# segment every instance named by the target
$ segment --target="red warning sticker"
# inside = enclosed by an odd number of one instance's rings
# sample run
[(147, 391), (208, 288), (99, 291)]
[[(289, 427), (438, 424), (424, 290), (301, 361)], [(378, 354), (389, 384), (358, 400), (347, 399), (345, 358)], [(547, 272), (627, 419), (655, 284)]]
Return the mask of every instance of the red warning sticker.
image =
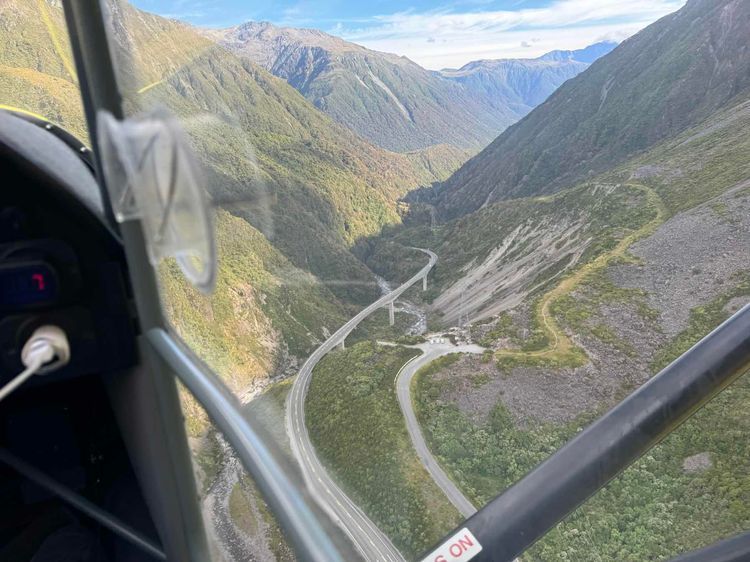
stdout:
[(421, 561), (424, 562), (466, 562), (475, 557), (478, 553), (482, 551), (482, 547), (478, 541), (468, 529), (464, 528), (452, 537), (428, 556)]

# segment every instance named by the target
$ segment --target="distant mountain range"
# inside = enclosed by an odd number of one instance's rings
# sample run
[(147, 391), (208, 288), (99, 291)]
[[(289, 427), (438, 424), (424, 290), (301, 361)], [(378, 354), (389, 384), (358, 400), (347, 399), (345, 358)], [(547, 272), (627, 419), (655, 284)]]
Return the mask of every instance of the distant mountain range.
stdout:
[(478, 150), (544, 100), (565, 81), (586, 69), (592, 61), (613, 49), (615, 43), (601, 43), (580, 51), (555, 51), (539, 59), (517, 60), (477, 61), (457, 70), (428, 71), (405, 57), (370, 50), (317, 30), (276, 27), (268, 23), (249, 22), (229, 29), (206, 31), (209, 37), (236, 53), (247, 57), (292, 85), (319, 109), (371, 142), (389, 150), (403, 152), (421, 149), (435, 144), (449, 144), (463, 149)]
[(473, 61), (456, 70), (444, 70), (440, 72), (441, 76), (461, 85), (474, 98), (482, 100), (499, 114), (511, 113), (514, 123), (547, 99), (562, 83), (584, 71), (590, 65), (571, 58), (557, 60), (541, 57), (537, 59), (506, 59)]
[(541, 60), (562, 62), (563, 61), (576, 61), (582, 63), (591, 64), (600, 58), (606, 55), (614, 49), (619, 43), (610, 41), (603, 41), (594, 44), (582, 49), (576, 50), (554, 50), (538, 58)]

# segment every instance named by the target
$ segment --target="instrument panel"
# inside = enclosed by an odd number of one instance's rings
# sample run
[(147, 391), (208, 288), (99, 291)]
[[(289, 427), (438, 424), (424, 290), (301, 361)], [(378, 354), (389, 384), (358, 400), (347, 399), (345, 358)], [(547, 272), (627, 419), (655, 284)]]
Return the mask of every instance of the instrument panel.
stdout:
[(53, 375), (32, 378), (28, 384), (29, 388), (57, 380), (90, 374), (112, 372), (129, 367), (136, 362), (134, 338), (139, 328), (134, 319), (122, 248), (115, 235), (100, 217), (55, 177), (38, 167), (30, 165), (0, 147), (0, 175), (4, 180), (4, 188), (0, 192), (0, 383), (4, 383), (23, 369), (20, 359), (20, 349), (35, 329), (44, 324), (55, 324), (67, 333), (71, 348), (71, 362)]

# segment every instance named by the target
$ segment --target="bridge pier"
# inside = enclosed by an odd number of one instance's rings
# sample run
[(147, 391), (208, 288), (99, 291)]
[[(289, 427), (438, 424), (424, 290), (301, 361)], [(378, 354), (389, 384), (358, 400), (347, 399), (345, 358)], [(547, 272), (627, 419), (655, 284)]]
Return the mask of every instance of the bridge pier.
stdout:
[(422, 278), (423, 284), (423, 291), (427, 291), (427, 275), (426, 275)]
[(389, 318), (390, 324), (392, 327), (395, 323), (395, 301), (391, 301), (389, 305)]
[(342, 351), (346, 349), (345, 344), (345, 339), (342, 339), (339, 345), (340, 350), (342, 350)]

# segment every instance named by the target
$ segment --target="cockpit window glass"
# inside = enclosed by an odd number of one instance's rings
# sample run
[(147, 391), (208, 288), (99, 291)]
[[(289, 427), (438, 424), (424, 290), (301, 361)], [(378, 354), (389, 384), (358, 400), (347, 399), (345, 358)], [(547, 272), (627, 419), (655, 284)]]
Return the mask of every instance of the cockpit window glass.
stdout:
[[(109, 1), (106, 18), (127, 118), (166, 112), (176, 117), (202, 170), (219, 260), (215, 289), (208, 295), (193, 287), (169, 258), (158, 265), (162, 304), (171, 328), (238, 398), (247, 417), (279, 451), (291, 479), (310, 494), (322, 515), (337, 523), (336, 539), (349, 559), (386, 560), (416, 559), (750, 301), (750, 160), (750, 56), (746, 47), (750, 4), (734, 0), (611, 2), (597, 11), (578, 1), (402, 3), (133, 1)], [(522, 560), (662, 560), (750, 528), (748, 380), (745, 376), (610, 483), (523, 555)], [(59, 3), (12, 0), (0, 5), (0, 101), (53, 119), (86, 136)], [(198, 470), (203, 506), (219, 555), (234, 559), (288, 560), (292, 555), (246, 474), (196, 402), (183, 392), (185, 418)]]

